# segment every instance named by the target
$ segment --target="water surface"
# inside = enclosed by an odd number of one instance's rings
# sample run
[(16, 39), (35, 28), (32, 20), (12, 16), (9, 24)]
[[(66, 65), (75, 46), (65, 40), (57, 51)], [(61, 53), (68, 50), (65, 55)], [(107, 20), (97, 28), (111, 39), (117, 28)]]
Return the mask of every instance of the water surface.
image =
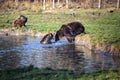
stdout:
[(56, 43), (48, 44), (40, 44), (40, 42), (41, 38), (36, 37), (24, 36), (3, 36), (1, 37), (0, 38), (0, 69), (9, 68), (21, 67), (26, 66), (33, 65), (34, 67), (41, 68), (45, 68), (47, 67), (55, 69), (62, 69), (82, 71), (86, 72), (90, 72), (103, 69), (115, 68), (120, 67), (120, 57), (113, 56), (109, 54), (98, 53), (94, 53), (88, 49), (83, 46), (81, 46), (77, 44), (72, 44), (68, 43), (66, 39), (61, 40)]

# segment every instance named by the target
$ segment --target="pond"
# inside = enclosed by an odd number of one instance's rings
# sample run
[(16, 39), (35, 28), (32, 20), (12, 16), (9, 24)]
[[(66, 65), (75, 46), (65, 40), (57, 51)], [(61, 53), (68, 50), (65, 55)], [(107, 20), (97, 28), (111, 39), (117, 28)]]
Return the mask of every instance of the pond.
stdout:
[(1, 36), (0, 39), (0, 70), (6, 68), (13, 68), (27, 66), (32, 65), (35, 67), (40, 68), (44, 68), (48, 67), (54, 69), (61, 69), (74, 70), (86, 72), (90, 72), (103, 69), (116, 68), (120, 67), (120, 57), (118, 56), (113, 56), (109, 54), (98, 53), (94, 53), (90, 50), (86, 48), (83, 46), (81, 46), (76, 43), (77, 44), (72, 44), (68, 43), (66, 39), (63, 39), (55, 43), (49, 44), (40, 44), (41, 37), (20, 36)]

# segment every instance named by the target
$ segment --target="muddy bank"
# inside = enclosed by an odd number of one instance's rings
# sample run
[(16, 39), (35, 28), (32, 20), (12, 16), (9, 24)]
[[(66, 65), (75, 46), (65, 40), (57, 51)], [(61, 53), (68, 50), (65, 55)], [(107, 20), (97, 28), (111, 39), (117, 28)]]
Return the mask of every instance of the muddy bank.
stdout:
[(109, 43), (110, 44), (103, 42), (104, 43), (97, 42), (99, 41), (94, 41), (90, 35), (88, 34), (84, 34), (86, 35), (78, 35), (76, 38), (76, 43), (84, 46), (91, 50), (95, 53), (102, 53), (114, 55), (120, 55), (120, 45), (116, 43), (113, 44), (112, 42), (111, 44)]
[(35, 33), (31, 30), (21, 30), (13, 28), (9, 29), (0, 29), (0, 36), (9, 36), (10, 35), (17, 36), (21, 35), (26, 36), (42, 36), (46, 34), (44, 33), (40, 33), (42, 32)]

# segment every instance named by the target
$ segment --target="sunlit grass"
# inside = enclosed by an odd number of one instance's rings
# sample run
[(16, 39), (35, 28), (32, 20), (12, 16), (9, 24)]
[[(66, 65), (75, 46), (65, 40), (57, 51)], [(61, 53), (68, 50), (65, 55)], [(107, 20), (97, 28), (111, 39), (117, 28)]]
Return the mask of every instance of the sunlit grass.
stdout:
[[(93, 10), (83, 10), (69, 11), (71, 10), (65, 11), (59, 11), (56, 13), (46, 13), (30, 11), (29, 12), (27, 11), (15, 12), (17, 11), (4, 12), (0, 12), (0, 28), (12, 28), (13, 26), (12, 24), (15, 19), (20, 15), (24, 15), (28, 17), (27, 27), (23, 27), (23, 29), (29, 30), (33, 30), (35, 32), (55, 32), (64, 24), (66, 24), (73, 21), (78, 21), (82, 23), (85, 27), (85, 32), (93, 36), (93, 39), (98, 40), (102, 42), (114, 43), (115, 42), (120, 41), (120, 35), (119, 37), (120, 31), (120, 12), (118, 11), (111, 13), (110, 13), (105, 10), (99, 10), (95, 9)], [(71, 15), (73, 14), (71, 13), (75, 13), (75, 17)]]
[[(115, 44), (111, 46), (114, 48), (112, 49), (120, 50), (116, 48), (120, 48), (120, 12), (109, 13), (105, 11), (95, 10), (80, 10), (76, 11), (63, 11), (55, 13), (51, 13), (31, 12), (26, 11), (18, 12), (12, 11), (14, 12), (0, 12), (0, 28), (13, 28), (12, 22), (20, 15), (22, 14), (28, 17), (28, 21), (26, 25), (26, 27), (19, 28), (19, 30), (32, 30), (36, 33), (37, 32), (55, 32), (64, 24), (74, 21), (80, 21), (85, 27), (85, 32), (90, 35), (92, 36), (92, 40), (94, 41), (105, 42)], [(64, 71), (48, 70), (45, 69), (41, 70), (30, 68), (31, 69), (24, 68), (26, 69), (18, 69), (7, 71), (8, 70), (2, 71), (0, 71), (0, 80), (15, 80), (13, 79), (20, 80), (18, 79), (25, 80), (117, 80), (120, 78), (119, 76), (120, 72), (119, 68), (118, 70), (99, 71), (94, 73), (88, 74), (75, 73), (71, 72)], [(71, 15), (73, 12), (77, 15), (75, 17)], [(92, 14), (94, 11), (94, 15)], [(100, 17), (99, 15), (100, 12)]]
[(120, 41), (120, 35), (119, 37), (120, 33), (120, 22), (119, 24), (120, 20), (120, 15), (119, 17), (120, 14), (118, 13), (111, 13), (113, 14), (109, 14), (105, 16), (100, 18), (101, 19), (97, 19), (93, 25), (92, 25), (94, 30), (96, 31), (92, 33), (97, 35), (94, 36), (98, 36), (98, 40), (102, 41), (103, 43), (104, 41), (107, 42), (105, 41), (113, 43), (119, 41)]

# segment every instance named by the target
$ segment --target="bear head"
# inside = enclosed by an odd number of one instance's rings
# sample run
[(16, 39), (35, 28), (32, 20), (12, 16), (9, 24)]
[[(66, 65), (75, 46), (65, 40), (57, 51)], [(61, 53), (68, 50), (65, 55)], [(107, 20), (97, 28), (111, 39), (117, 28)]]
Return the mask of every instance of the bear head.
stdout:
[(45, 35), (40, 42), (40, 43), (45, 44), (51, 43), (51, 41), (53, 38), (53, 34), (51, 33), (49, 33)]

